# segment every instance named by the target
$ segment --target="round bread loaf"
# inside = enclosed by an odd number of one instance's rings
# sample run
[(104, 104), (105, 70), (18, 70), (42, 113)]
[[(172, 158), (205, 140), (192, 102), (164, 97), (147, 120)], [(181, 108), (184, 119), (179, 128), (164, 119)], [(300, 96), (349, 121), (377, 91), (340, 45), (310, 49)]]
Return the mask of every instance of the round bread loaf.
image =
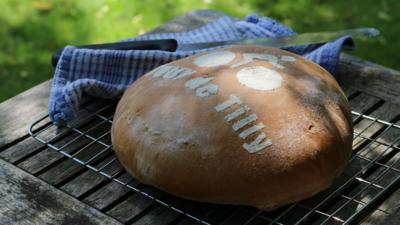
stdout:
[(213, 203), (250, 205), (264, 210), (270, 210), (286, 204), (296, 202), (311, 196), (327, 188), (342, 171), (351, 155), (352, 135), (352, 123), (349, 103), (334, 78), (320, 66), (299, 56), (283, 50), (252, 46), (236, 46), (216, 50), (178, 60), (154, 69), (136, 81), (124, 94), (117, 107), (112, 128), (112, 140), (115, 151), (122, 164), (132, 176), (143, 183), (151, 185), (177, 196), (189, 199)]

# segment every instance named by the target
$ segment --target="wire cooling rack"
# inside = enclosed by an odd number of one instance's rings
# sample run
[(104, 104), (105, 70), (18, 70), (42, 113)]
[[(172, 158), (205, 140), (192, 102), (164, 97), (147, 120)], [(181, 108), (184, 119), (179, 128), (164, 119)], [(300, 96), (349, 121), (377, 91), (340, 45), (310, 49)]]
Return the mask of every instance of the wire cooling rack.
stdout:
[[(393, 121), (388, 122), (352, 111), (355, 128), (353, 147), (353, 155), (343, 175), (338, 178), (329, 189), (307, 200), (287, 206), (271, 212), (260, 211), (254, 208), (242, 206), (214, 206), (219, 207), (234, 207), (233, 212), (217, 223), (225, 224), (249, 224), (356, 224), (372, 211), (376, 209), (389, 195), (400, 187), (400, 158), (399, 154), (400, 138), (400, 126), (395, 123), (400, 119), (398, 115)], [(201, 224), (212, 224), (205, 215), (200, 216), (185, 208), (172, 204), (148, 192), (134, 180), (120, 175), (126, 173), (120, 164), (113, 151), (110, 135), (115, 103), (103, 102), (87, 106), (87, 108), (99, 109), (82, 115), (80, 120), (64, 128), (58, 128), (51, 123), (47, 115), (32, 124), (29, 128), (30, 135), (38, 141), (80, 164), (160, 204)], [(193, 202), (193, 209), (199, 203)]]

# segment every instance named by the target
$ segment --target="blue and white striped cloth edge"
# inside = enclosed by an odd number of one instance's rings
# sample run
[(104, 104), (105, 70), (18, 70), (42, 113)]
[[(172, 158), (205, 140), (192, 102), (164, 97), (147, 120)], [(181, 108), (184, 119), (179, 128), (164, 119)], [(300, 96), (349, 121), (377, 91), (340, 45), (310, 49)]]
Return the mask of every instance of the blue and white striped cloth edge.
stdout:
[[(139, 77), (154, 68), (166, 63), (195, 54), (205, 50), (168, 52), (155, 50), (101, 50), (79, 49), (73, 46), (66, 46), (57, 65), (51, 90), (49, 104), (49, 116), (55, 124), (62, 125), (76, 117), (83, 96), (88, 95), (96, 97), (118, 99), (128, 86)], [(187, 32), (154, 34), (145, 35), (125, 40), (150, 40), (172, 38), (176, 39), (179, 43), (192, 43), (242, 39), (247, 38), (282, 36), (295, 35), (291, 29), (267, 17), (259, 17), (255, 15), (251, 15), (240, 21), (234, 21), (228, 16), (220, 18), (199, 28)], [(309, 59), (319, 64), (333, 74), (338, 63), (340, 51), (345, 44), (353, 48), (353, 43), (350, 37), (342, 37), (335, 41), (319, 46), (312, 45), (308, 46), (293, 47), (286, 49)]]

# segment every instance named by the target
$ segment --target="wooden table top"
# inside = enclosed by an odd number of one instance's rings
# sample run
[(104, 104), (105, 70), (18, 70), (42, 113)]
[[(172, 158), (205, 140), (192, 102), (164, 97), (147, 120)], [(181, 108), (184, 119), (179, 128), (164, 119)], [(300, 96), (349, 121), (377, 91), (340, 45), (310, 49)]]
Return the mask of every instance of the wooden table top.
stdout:
[[(0, 104), (0, 218), (0, 224), (192, 224), (194, 221), (149, 199), (138, 193), (82, 166), (34, 139), (28, 133), (28, 125), (47, 114), (48, 99), (51, 81), (47, 81), (16, 96)], [(400, 72), (390, 69), (346, 55), (342, 55), (337, 79), (349, 98), (354, 111), (395, 124), (400, 125)], [(188, 201), (170, 197), (160, 191), (151, 189), (147, 190), (162, 199), (171, 200), (174, 204), (198, 215), (205, 215), (210, 223), (218, 223), (231, 224), (238, 221), (233, 219), (237, 209), (233, 207), (219, 208), (204, 204), (194, 209)], [(400, 224), (400, 190), (396, 190), (387, 198), (371, 213), (362, 220), (362, 224)], [(192, 12), (176, 19), (158, 28), (153, 32), (170, 32), (188, 30), (225, 15), (218, 11), (201, 10)], [(367, 123), (360, 117), (355, 119), (355, 132), (365, 130), (375, 126)], [(379, 140), (382, 142), (393, 143), (394, 139), (400, 137), (400, 129), (392, 132), (386, 137)], [(400, 154), (397, 150), (390, 158), (400, 171), (399, 159)], [(381, 127), (377, 127), (367, 133), (372, 136), (378, 132)], [(368, 155), (380, 151), (378, 147), (369, 151)], [(368, 201), (368, 196), (364, 196), (361, 201)]]

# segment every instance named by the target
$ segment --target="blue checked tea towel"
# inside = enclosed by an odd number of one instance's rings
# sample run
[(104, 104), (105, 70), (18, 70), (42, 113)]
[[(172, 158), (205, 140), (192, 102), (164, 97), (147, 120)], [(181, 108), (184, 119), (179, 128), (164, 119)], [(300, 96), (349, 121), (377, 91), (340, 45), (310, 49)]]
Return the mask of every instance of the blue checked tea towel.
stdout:
[[(195, 54), (205, 50), (168, 52), (156, 50), (105, 50), (79, 49), (73, 46), (66, 46), (63, 51), (56, 68), (50, 95), (49, 108), (49, 116), (55, 124), (62, 125), (76, 117), (83, 96), (88, 95), (101, 98), (118, 99), (129, 85), (141, 76), (154, 68), (172, 61)], [(209, 42), (250, 38), (282, 36), (296, 35), (289, 27), (283, 25), (268, 17), (260, 17), (256, 15), (251, 15), (240, 21), (235, 21), (228, 16), (220, 18), (199, 28), (187, 32), (154, 34), (145, 35), (125, 40), (151, 40), (175, 38), (179, 43), (188, 43)], [(286, 49), (313, 61), (319, 64), (334, 75), (340, 52), (343, 46), (353, 47), (353, 43), (350, 37), (342, 37), (333, 42), (318, 46), (314, 45), (293, 47)]]

